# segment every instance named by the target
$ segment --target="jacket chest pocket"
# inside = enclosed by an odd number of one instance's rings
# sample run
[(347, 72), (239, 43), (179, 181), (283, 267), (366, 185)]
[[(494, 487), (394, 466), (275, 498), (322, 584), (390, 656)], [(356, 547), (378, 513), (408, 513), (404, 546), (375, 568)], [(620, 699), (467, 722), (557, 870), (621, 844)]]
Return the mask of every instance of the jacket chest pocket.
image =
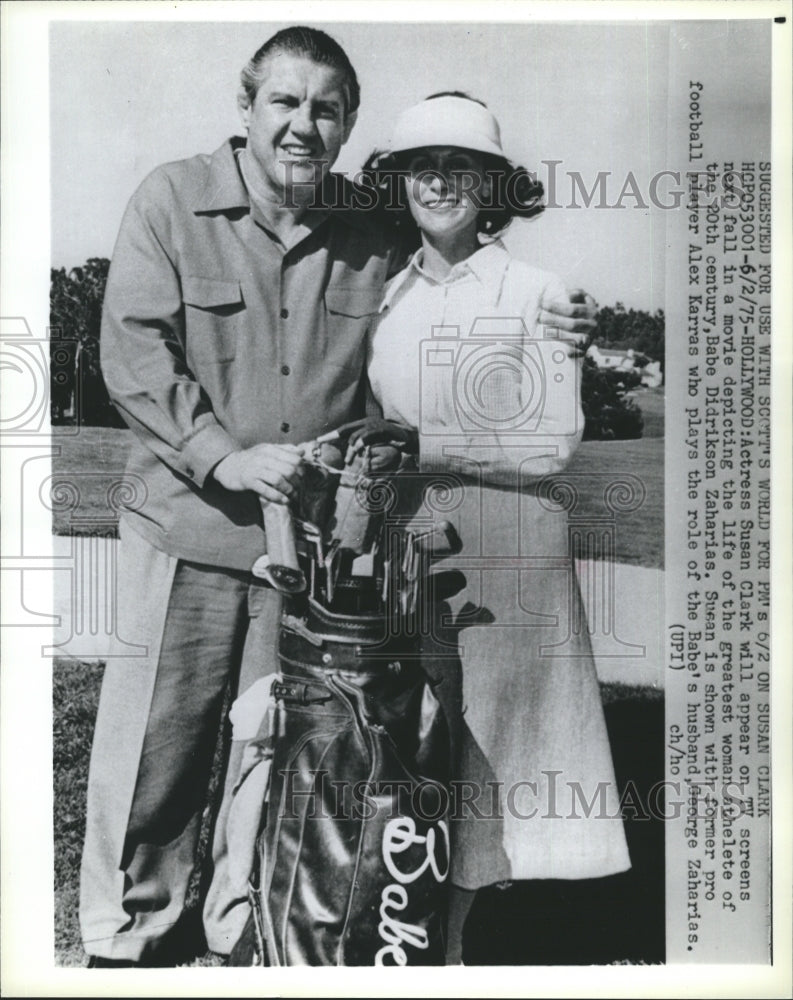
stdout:
[(358, 288), (331, 286), (325, 290), (326, 324), (326, 334), (324, 342), (324, 359), (327, 364), (358, 373), (362, 370), (366, 354), (366, 334), (378, 311), (382, 296), (381, 289)]
[(237, 352), (245, 311), (245, 305), (240, 282), (236, 280), (186, 276), (182, 280), (182, 294), (185, 311), (185, 327), (187, 357), (206, 362), (221, 362), (233, 360)]

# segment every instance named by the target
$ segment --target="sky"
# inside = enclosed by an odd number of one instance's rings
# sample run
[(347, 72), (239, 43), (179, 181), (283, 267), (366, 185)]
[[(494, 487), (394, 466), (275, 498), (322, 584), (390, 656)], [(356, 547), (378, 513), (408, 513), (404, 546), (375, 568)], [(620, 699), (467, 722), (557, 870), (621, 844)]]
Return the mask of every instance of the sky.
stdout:
[[(635, 198), (623, 198), (623, 208), (585, 206), (570, 207), (573, 172), (591, 189), (599, 171), (607, 171), (606, 200), (613, 207), (630, 172), (647, 200), (649, 177), (665, 168), (669, 36), (664, 23), (364, 23), (311, 21), (334, 35), (348, 53), (361, 82), (362, 102), (358, 122), (335, 168), (353, 174), (373, 148), (387, 144), (394, 119), (405, 107), (438, 90), (462, 90), (485, 101), (499, 120), (506, 154), (547, 181), (552, 170), (556, 179), (558, 208), (549, 208), (537, 220), (513, 222), (506, 241), (516, 255), (561, 275), (569, 287), (584, 287), (603, 305), (617, 302), (653, 311), (664, 306), (664, 252), (666, 211), (637, 207)], [(92, 256), (111, 256), (125, 203), (142, 179), (159, 163), (214, 150), (230, 135), (240, 133), (236, 99), (240, 68), (281, 22), (54, 22), (50, 28), (51, 265), (72, 267)]]

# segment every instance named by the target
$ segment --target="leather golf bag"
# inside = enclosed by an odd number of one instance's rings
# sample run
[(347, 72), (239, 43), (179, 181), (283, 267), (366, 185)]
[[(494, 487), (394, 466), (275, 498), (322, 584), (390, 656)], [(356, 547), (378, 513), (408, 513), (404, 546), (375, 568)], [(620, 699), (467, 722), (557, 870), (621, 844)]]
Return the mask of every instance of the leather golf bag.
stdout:
[(298, 568), (306, 589), (286, 594), (278, 644), (281, 673), (270, 683), (268, 706), (255, 740), (246, 748), (252, 763), (236, 794), (245, 795), (245, 783), (260, 770), (254, 794), (264, 798), (249, 885), (252, 916), (230, 959), (232, 965), (443, 965), (446, 885), (449, 858), (448, 793), (450, 757), (448, 725), (419, 659), (419, 631), (416, 620), (420, 589), (432, 556), (454, 551), (457, 541), (448, 525), (425, 536), (414, 536), (387, 517), (393, 482), (381, 472), (372, 475), (370, 454), (357, 455), (351, 463), (329, 462), (326, 448), (324, 460), (305, 476), (299, 514), (310, 513), (315, 520), (294, 519)]

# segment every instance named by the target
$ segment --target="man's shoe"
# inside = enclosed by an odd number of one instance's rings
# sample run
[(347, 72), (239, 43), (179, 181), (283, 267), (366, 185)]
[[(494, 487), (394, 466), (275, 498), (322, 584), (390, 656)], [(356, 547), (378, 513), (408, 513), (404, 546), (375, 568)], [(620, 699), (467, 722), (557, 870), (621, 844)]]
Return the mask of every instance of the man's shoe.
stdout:
[(87, 968), (129, 968), (140, 967), (140, 963), (132, 960), (122, 959), (110, 959), (98, 956), (89, 956)]

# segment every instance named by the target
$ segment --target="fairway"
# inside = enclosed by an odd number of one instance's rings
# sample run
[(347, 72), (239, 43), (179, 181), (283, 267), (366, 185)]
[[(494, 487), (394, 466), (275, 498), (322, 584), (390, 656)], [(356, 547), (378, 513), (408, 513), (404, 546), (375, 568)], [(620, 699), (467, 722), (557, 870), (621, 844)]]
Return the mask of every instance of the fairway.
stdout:
[[(644, 499), (635, 511), (617, 514), (615, 518), (616, 546), (614, 561), (634, 565), (663, 569), (664, 563), (664, 438), (657, 437), (615, 442), (591, 441), (583, 442), (565, 471), (566, 476), (581, 474), (596, 477), (591, 483), (585, 478), (580, 485), (580, 513), (595, 518), (604, 516), (604, 507), (602, 501), (604, 485), (618, 482), (624, 476), (636, 477), (645, 489)], [(596, 553), (590, 553), (589, 558), (597, 558)]]

